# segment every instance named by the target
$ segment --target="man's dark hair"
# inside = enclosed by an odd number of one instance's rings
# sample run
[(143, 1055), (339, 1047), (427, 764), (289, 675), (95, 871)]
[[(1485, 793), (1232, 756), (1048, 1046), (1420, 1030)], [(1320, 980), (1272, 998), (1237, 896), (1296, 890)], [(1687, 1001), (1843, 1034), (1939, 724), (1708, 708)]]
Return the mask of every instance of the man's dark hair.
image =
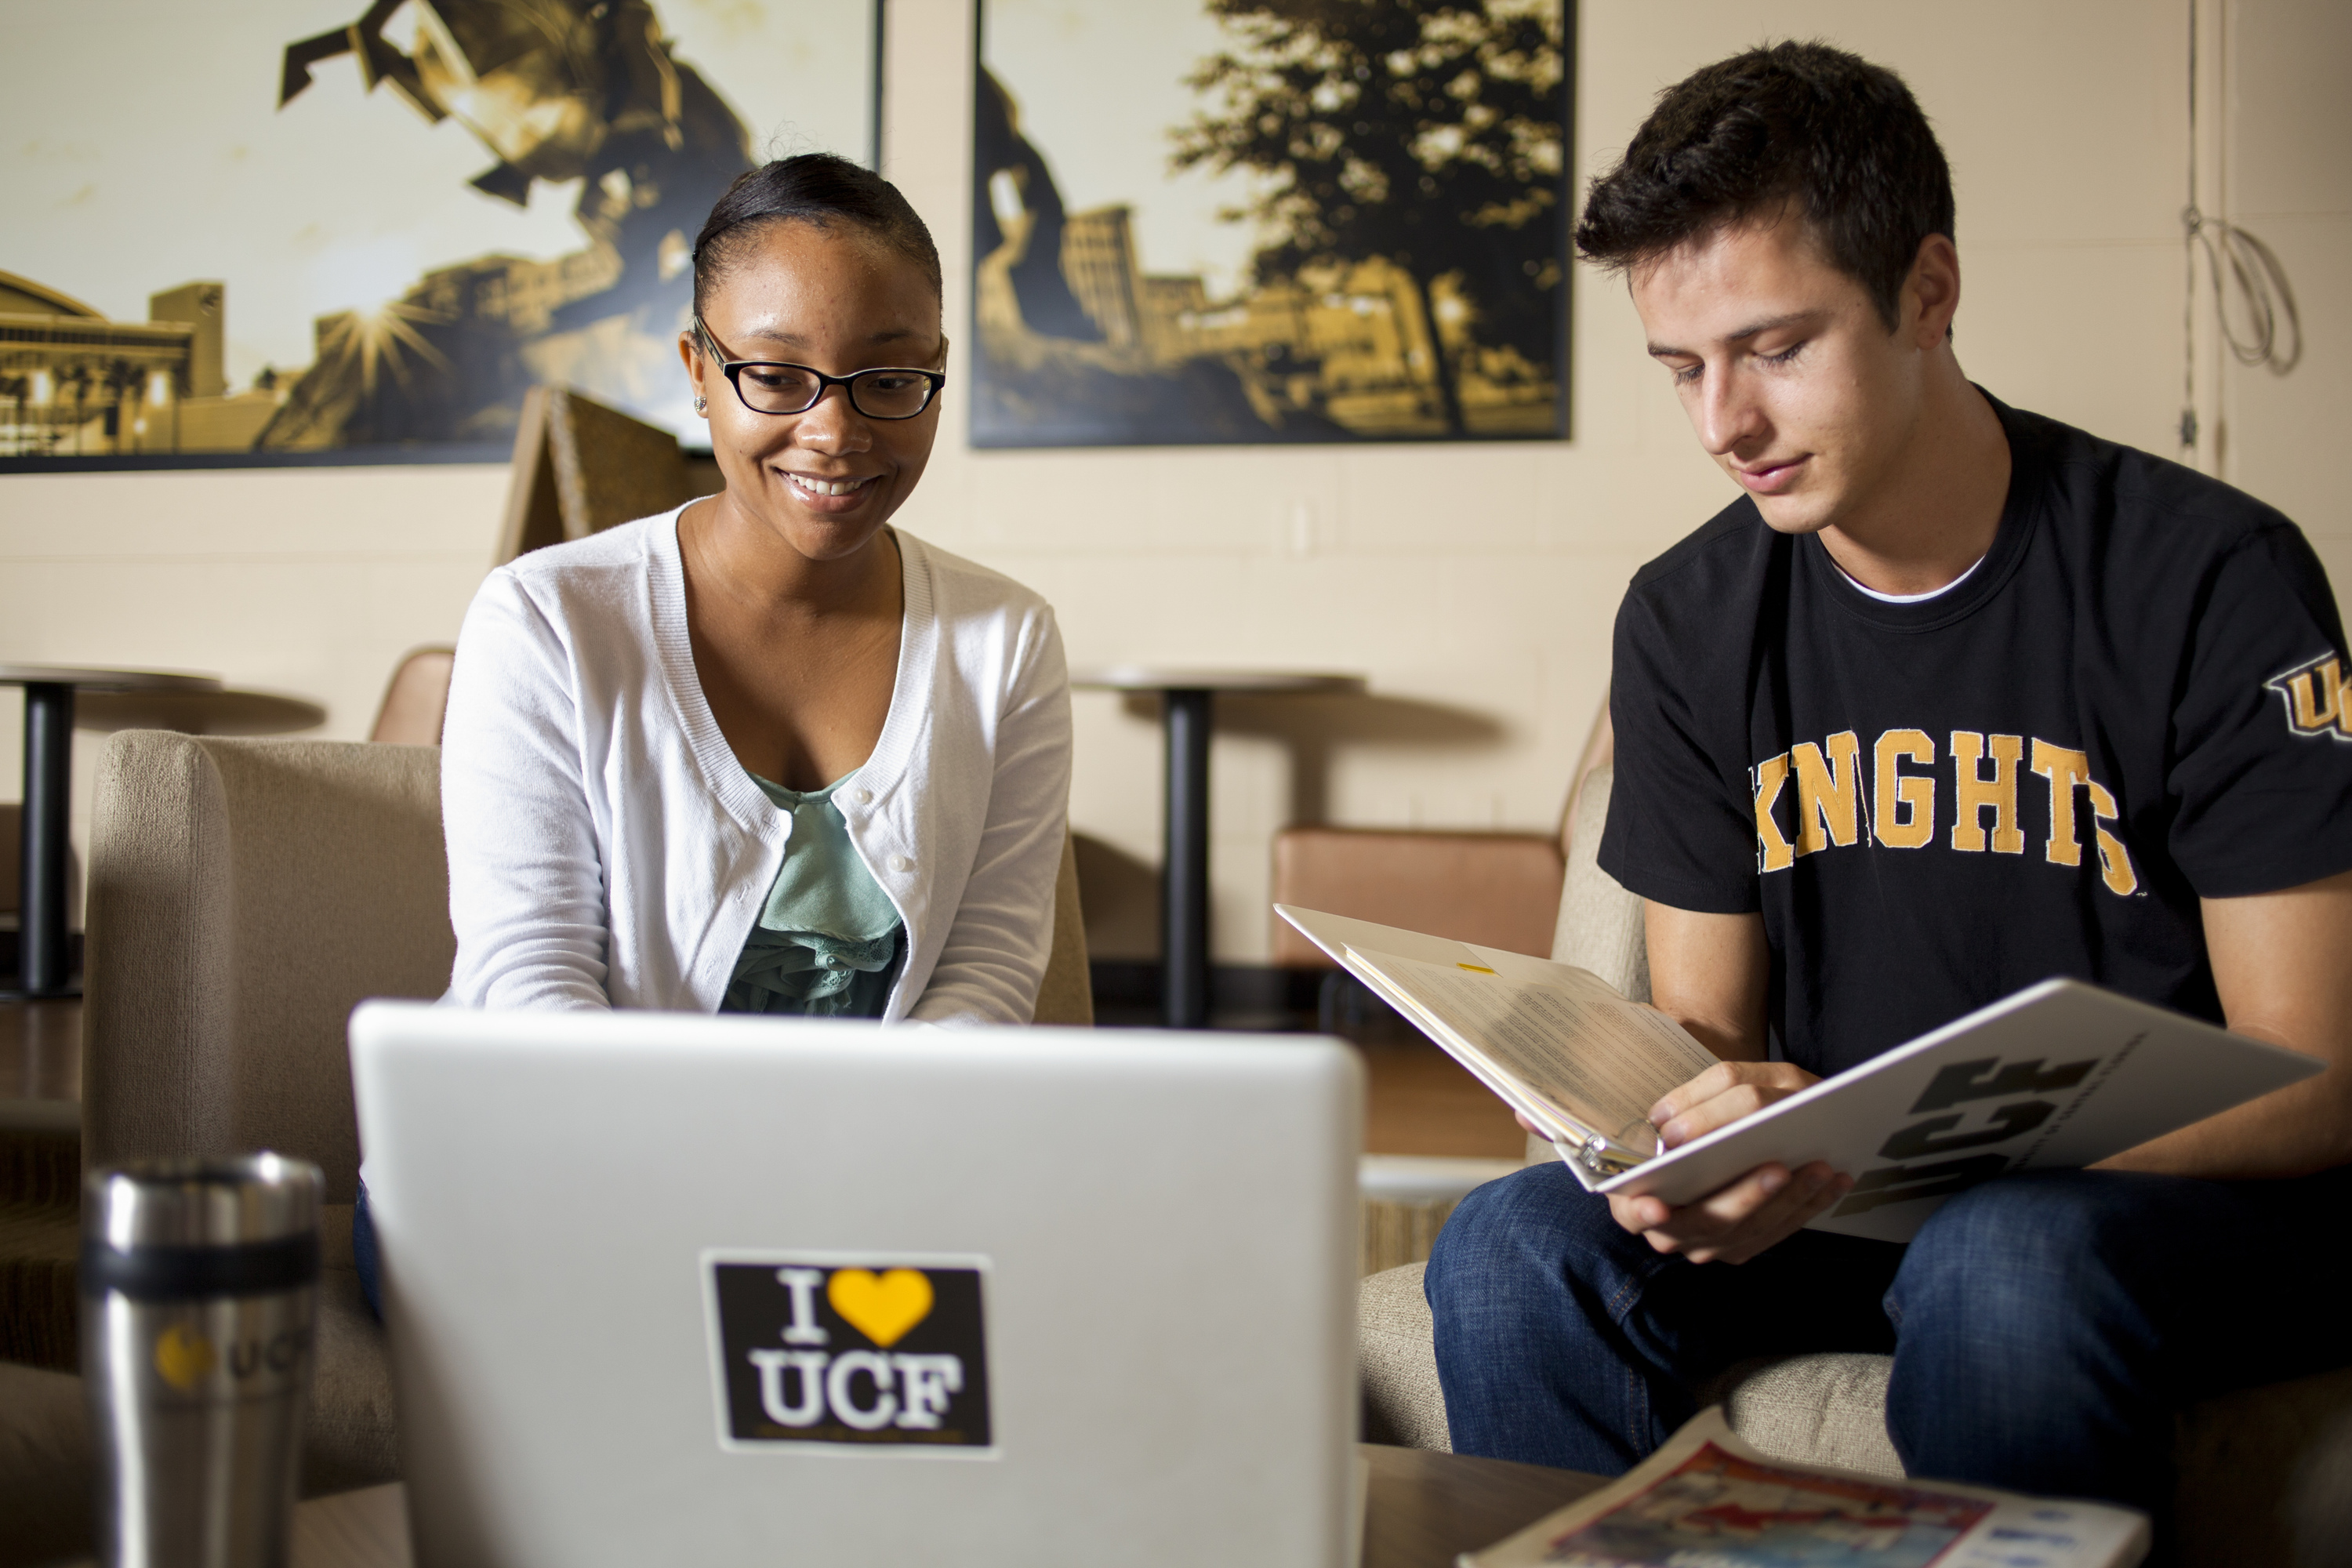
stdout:
[(803, 221), (823, 229), (840, 223), (858, 227), (919, 267), (937, 295), (943, 289), (940, 255), (927, 226), (893, 184), (862, 165), (834, 154), (808, 153), (773, 162), (740, 174), (719, 198), (698, 234), (694, 249), (694, 310), (700, 314), (710, 293), (740, 259), (752, 237), (773, 222)]
[(1704, 68), (1664, 91), (1616, 167), (1594, 181), (1574, 238), (1584, 258), (1619, 270), (1653, 260), (1724, 225), (1786, 206), (1809, 223), (1836, 268), (1864, 285), (1889, 332), (1898, 328), (1901, 287), (1927, 235), (1954, 235), (1955, 211), (1948, 164), (1917, 101), (1896, 73), (1822, 42), (1786, 42), (1750, 50)]

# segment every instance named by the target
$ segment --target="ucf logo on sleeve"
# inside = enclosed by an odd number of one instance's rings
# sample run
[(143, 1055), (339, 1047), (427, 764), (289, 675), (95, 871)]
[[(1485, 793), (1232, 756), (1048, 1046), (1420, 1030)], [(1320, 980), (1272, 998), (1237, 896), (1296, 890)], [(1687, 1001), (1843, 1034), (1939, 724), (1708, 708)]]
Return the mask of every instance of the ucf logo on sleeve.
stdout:
[(983, 1258), (706, 1254), (720, 1399), (722, 1447), (740, 1450), (780, 1445), (845, 1445), (902, 1447), (909, 1451), (988, 1448), (992, 1442), (982, 1297)]
[(2328, 737), (2352, 742), (2352, 684), (2339, 657), (2328, 652), (2265, 682), (2266, 689), (2277, 693), (2284, 701), (2289, 728), (2295, 736), (2306, 738)]

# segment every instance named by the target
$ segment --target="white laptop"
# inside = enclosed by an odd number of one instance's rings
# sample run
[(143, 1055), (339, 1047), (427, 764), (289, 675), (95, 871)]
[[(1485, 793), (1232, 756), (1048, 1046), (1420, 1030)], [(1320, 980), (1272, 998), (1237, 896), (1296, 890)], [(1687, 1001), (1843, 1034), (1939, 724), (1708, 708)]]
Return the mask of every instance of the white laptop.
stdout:
[(371, 1002), (350, 1025), (360, 1123), (383, 1261), (411, 1527), (419, 1568), (584, 1568), (668, 1563), (1318, 1565), (1352, 1563), (1356, 1524), (1354, 1310), (1361, 1072), (1349, 1048), (1328, 1038), (1057, 1029), (947, 1030), (656, 1014), (520, 1014)]

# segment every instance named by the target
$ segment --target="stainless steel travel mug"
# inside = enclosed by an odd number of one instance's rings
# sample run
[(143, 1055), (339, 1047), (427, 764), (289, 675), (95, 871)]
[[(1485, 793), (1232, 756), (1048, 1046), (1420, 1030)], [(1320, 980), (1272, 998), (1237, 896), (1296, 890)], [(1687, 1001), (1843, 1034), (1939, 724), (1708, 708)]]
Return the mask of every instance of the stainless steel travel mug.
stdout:
[(97, 1450), (100, 1562), (109, 1568), (283, 1568), (312, 1372), (322, 1178), (316, 1164), (267, 1153), (228, 1160), (141, 1162), (93, 1171), (85, 1179), (80, 1270), (83, 1361)]

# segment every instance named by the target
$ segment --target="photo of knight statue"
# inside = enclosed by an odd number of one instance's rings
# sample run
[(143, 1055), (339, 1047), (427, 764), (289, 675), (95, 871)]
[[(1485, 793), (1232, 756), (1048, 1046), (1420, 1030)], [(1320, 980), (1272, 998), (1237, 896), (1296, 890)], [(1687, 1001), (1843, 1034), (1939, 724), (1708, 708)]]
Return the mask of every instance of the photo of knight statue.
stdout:
[[(581, 183), (573, 215), (585, 248), (546, 261), (491, 254), (432, 270), (383, 310), (321, 317), (317, 325), (318, 356), (260, 438), (265, 450), (383, 443), (502, 441), (512, 434), (524, 390), (536, 382), (559, 382), (663, 423), (677, 400), (674, 343), (691, 310), (691, 238), (715, 197), (752, 162), (744, 123), (704, 77), (676, 58), (648, 0), (376, 0), (356, 22), (287, 47), (278, 107), (292, 116), (320, 64), (351, 56), (368, 91), (385, 86), (431, 123), (455, 118), (494, 160), (470, 184), (483, 195), (525, 208), (534, 182)], [(402, 13), (415, 24), (404, 48), (385, 33)]]

